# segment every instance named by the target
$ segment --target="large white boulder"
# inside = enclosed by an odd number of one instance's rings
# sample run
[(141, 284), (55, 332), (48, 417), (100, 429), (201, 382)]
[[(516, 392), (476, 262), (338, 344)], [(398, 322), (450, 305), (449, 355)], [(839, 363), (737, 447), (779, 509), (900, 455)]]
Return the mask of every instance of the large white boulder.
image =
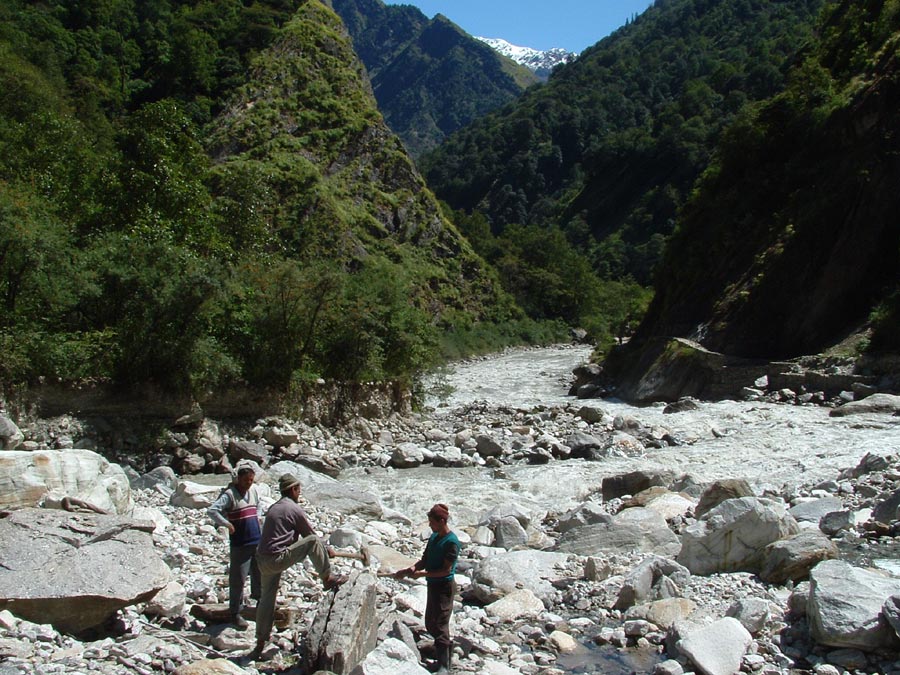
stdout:
[(724, 501), (704, 515), (702, 519), (685, 529), (682, 535), (682, 546), (676, 560), (695, 574), (704, 575), (713, 573), (742, 571), (758, 573), (761, 567), (765, 547), (774, 542), (799, 533), (799, 527), (795, 519), (787, 513), (783, 505), (775, 502), (754, 497), (743, 497)]
[(732, 675), (740, 671), (741, 661), (752, 641), (752, 637), (739, 621), (730, 617), (726, 617), (698, 630), (691, 632), (678, 643), (678, 649), (690, 659), (703, 675)]
[(513, 621), (523, 618), (537, 618), (545, 609), (543, 602), (531, 591), (527, 589), (517, 589), (485, 607), (485, 611), (489, 616), (498, 618), (504, 621)]
[(124, 470), (117, 464), (112, 463), (93, 451), (80, 449), (20, 451), (0, 451), (0, 509), (17, 509), (37, 506), (49, 492), (84, 501), (110, 513), (127, 514), (133, 509), (133, 504), (130, 485)]
[(567, 554), (532, 550), (518, 550), (491, 556), (482, 561), (476, 569), (474, 574), (473, 593), (481, 602), (490, 603), (520, 588), (530, 589), (538, 598), (546, 598), (556, 592), (550, 581), (560, 577), (561, 573), (556, 570), (556, 566), (564, 564), (568, 558)]
[(657, 554), (664, 556), (675, 556), (681, 547), (678, 537), (669, 528), (664, 517), (649, 508), (635, 507), (625, 509), (614, 516), (604, 521), (571, 529), (564, 534), (559, 543), (559, 549), (566, 552), (589, 556), (600, 555), (608, 553), (637, 551)]

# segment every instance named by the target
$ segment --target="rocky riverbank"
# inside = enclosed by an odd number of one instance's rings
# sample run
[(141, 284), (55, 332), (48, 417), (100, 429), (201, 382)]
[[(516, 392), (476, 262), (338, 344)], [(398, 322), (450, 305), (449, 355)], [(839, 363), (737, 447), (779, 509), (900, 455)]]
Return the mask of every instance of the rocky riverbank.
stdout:
[[(52, 506), (60, 492), (115, 510), (152, 523), (149, 546), (140, 556), (158, 556), (171, 571), (170, 582), (151, 600), (131, 600), (106, 623), (76, 637), (45, 624), (20, 619), (12, 602), (0, 614), (0, 673), (123, 673), (300, 672), (306, 633), (325, 596), (309, 571), (298, 569), (284, 575), (281, 600), (289, 610), (263, 663), (250, 663), (240, 657), (252, 646), (253, 635), (216, 622), (210, 608), (226, 599), (227, 538), (210, 524), (203, 510), (227, 479), (226, 469), (241, 459), (257, 462), (262, 489), (270, 493), (285, 470), (301, 475), (311, 519), (332, 544), (349, 552), (366, 545), (376, 559), (372, 571), (390, 571), (420, 554), (427, 531), (424, 513), (436, 499), (451, 504), (452, 524), (465, 543), (458, 579), (462, 593), (454, 620), (457, 671), (490, 675), (639, 672), (676, 673), (900, 673), (892, 600), (900, 589), (882, 558), (897, 532), (900, 479), (900, 418), (893, 416), (890, 397), (876, 405), (839, 418), (820, 406), (760, 402), (683, 403), (637, 409), (612, 402), (571, 402), (527, 406), (472, 402), (432, 415), (397, 415), (378, 421), (359, 418), (337, 430), (274, 417), (242, 423), (198, 419), (169, 428), (175, 445), (150, 445), (157, 469), (133, 461), (123, 470), (103, 464), (88, 447), (93, 422), (69, 416), (18, 427), (7, 417), (2, 426), (5, 447), (0, 492), (8, 495), (13, 476)], [(379, 577), (376, 583), (378, 645), (357, 673), (416, 673), (430, 651), (422, 623), (424, 586)], [(194, 454), (220, 473), (190, 474), (165, 466), (165, 456), (183, 460)], [(882, 569), (877, 573), (839, 561), (841, 550)], [(226, 671), (198, 661), (223, 655), (231, 660)], [(87, 537), (121, 539), (124, 531), (110, 527)], [(361, 563), (339, 559), (342, 570), (361, 569)]]

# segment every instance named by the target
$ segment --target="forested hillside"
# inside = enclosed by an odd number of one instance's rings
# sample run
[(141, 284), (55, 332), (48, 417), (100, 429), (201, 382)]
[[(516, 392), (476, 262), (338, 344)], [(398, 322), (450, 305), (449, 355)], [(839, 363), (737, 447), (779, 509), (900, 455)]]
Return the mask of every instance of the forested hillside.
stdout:
[(379, 107), (391, 129), (397, 133), (414, 158), (437, 146), (448, 136), (486, 113), (514, 100), (529, 86), (538, 82), (539, 78), (527, 68), (517, 64), (471, 36), (440, 14), (430, 20), (413, 5), (386, 5), (380, 0), (332, 0), (335, 11), (341, 16), (353, 39), (355, 49), (366, 66)]
[(644, 345), (656, 336), (690, 336), (713, 350), (746, 357), (782, 358), (820, 352), (865, 325), (871, 329), (869, 342), (860, 346), (870, 355), (900, 352), (900, 173), (900, 3), (890, 0), (843, 1), (829, 4), (822, 17), (816, 36), (790, 71), (786, 91), (744, 112), (725, 134), (711, 165), (705, 172), (685, 210), (658, 274), (654, 301), (632, 344), (613, 360), (617, 368), (637, 360)]
[[(517, 103), (481, 118), (420, 161), (428, 183), (454, 210), (483, 213), (492, 235), (504, 237), (508, 227), (559, 228), (597, 276), (606, 280), (633, 279), (648, 286), (677, 216), (698, 175), (707, 165), (719, 135), (749, 102), (764, 99), (780, 90), (798, 49), (808, 40), (822, 0), (658, 0), (644, 14), (582, 54), (578, 60), (557, 70), (546, 85), (530, 89)], [(471, 237), (476, 248), (490, 249), (475, 236)]]
[(405, 376), (433, 360), (440, 332), (477, 322), (514, 320), (521, 315), (473, 251), (444, 218), (397, 138), (385, 126), (339, 16), (318, 0), (223, 1), (163, 0), (152, 3), (6, 0), (0, 8), (0, 296), (5, 314), (0, 329), (0, 381), (7, 386), (41, 376), (67, 381), (96, 377), (124, 384), (149, 382), (193, 391), (233, 381), (275, 387), (318, 376), (354, 379)]

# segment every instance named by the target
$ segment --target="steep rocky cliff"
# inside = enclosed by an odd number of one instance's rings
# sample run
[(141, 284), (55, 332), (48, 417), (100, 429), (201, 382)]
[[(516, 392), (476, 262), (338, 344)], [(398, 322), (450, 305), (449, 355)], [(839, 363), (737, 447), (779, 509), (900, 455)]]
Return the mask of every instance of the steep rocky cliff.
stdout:
[(884, 2), (840, 3), (823, 20), (816, 43), (794, 70), (789, 88), (730, 129), (686, 210), (657, 275), (655, 299), (631, 343), (608, 359), (608, 370), (619, 377), (627, 395), (652, 359), (645, 351), (660, 338), (688, 337), (712, 350), (734, 356), (773, 360), (821, 352), (871, 319), (878, 339), (872, 349), (897, 349), (897, 329), (891, 298), (898, 290), (900, 262), (900, 195), (894, 187), (900, 182), (900, 76), (897, 52), (899, 19)]

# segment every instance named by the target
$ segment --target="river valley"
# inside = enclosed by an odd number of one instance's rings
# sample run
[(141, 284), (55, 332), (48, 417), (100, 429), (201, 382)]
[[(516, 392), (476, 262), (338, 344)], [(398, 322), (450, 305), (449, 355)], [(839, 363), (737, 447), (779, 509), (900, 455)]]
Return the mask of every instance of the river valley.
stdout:
[[(581, 400), (567, 396), (573, 369), (588, 358), (589, 348), (570, 345), (514, 351), (455, 364), (431, 383), (423, 412), (381, 420), (358, 420), (332, 430), (278, 418), (256, 420), (254, 428), (221, 433), (257, 439), (270, 455), (259, 460), (259, 488), (271, 504), (279, 476), (288, 471), (301, 476), (305, 507), (318, 530), (333, 546), (350, 550), (365, 546), (383, 552), (371, 571), (387, 571), (420, 555), (426, 530), (424, 514), (435, 501), (449, 504), (452, 526), (464, 542), (457, 578), (462, 594), (455, 612), (456, 672), (489, 675), (608, 675), (746, 672), (755, 675), (900, 673), (900, 652), (834, 649), (812, 641), (805, 619), (787, 611), (795, 596), (793, 583), (767, 584), (751, 572), (691, 573), (674, 562), (680, 538), (696, 525), (697, 499), (711, 481), (742, 479), (780, 514), (788, 507), (837, 497), (860, 525), (838, 532), (835, 539), (846, 560), (893, 570), (893, 530), (869, 539), (861, 524), (874, 505), (900, 486), (900, 417), (882, 412), (833, 417), (828, 407), (751, 401), (697, 402), (676, 412), (662, 404), (638, 408), (614, 400)], [(195, 608), (227, 600), (227, 534), (213, 527), (204, 510), (228, 479), (227, 474), (176, 475), (165, 466), (152, 476), (130, 471), (135, 516), (156, 523), (152, 545), (170, 568), (176, 601), (164, 610), (140, 603), (123, 609), (110, 633), (77, 638), (0, 611), (0, 674), (95, 673), (106, 675), (220, 671), (178, 671), (204, 657), (227, 656), (239, 673), (300, 673), (305, 634), (324, 596), (309, 569), (299, 566), (283, 574), (280, 601), (296, 614), (296, 624), (277, 630), (263, 662), (249, 662), (243, 655), (253, 646), (253, 635), (197, 616)], [(404, 624), (402, 649), (383, 632), (376, 651), (389, 665), (371, 663), (356, 675), (420, 675), (428, 641), (421, 625), (425, 588), (382, 577), (377, 580), (378, 622)], [(716, 625), (735, 615), (750, 627), (731, 670), (703, 669), (704, 655), (674, 652), (675, 639), (691, 627)], [(626, 520), (611, 542), (598, 542), (598, 533), (609, 534), (623, 514), (651, 513), (653, 502), (632, 502), (628, 491), (607, 494), (610, 479), (636, 474), (665, 476), (670, 492), (656, 483), (670, 502), (650, 519)], [(631, 606), (620, 599), (647, 564), (665, 567), (674, 575), (654, 602)], [(65, 417), (25, 431), (33, 444), (47, 443), (59, 429), (76, 429), (78, 420)], [(869, 455), (885, 459), (863, 471), (847, 472)], [(344, 467), (334, 479), (308, 467), (335, 467), (338, 459)], [(657, 603), (676, 603), (678, 616), (661, 615)], [(337, 560), (339, 570), (365, 572), (360, 564)], [(524, 604), (504, 605), (507, 595)]]

